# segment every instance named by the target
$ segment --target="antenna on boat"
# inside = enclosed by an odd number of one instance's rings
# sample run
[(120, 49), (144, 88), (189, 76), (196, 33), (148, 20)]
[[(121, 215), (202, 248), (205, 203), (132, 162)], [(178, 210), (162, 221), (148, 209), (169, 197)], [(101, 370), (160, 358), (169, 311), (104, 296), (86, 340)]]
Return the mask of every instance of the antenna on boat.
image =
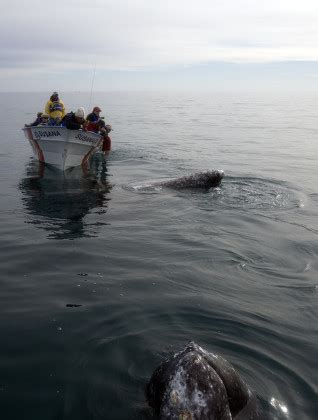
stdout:
[(89, 105), (88, 109), (89, 111), (91, 107), (92, 97), (93, 88), (95, 79), (96, 69), (96, 64), (97, 60), (95, 56), (95, 61), (93, 74), (91, 86), (90, 95)]

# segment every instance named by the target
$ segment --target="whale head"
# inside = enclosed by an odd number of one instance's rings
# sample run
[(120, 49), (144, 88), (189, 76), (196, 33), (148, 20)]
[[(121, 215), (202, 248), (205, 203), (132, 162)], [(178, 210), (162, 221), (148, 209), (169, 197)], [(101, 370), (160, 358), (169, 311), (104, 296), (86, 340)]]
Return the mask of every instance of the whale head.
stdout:
[(146, 399), (160, 420), (199, 420), (212, 419), (216, 420), (247, 419), (261, 420), (265, 418), (260, 411), (257, 400), (251, 390), (229, 362), (221, 356), (208, 352), (193, 342), (190, 342), (179, 352), (166, 359), (154, 372), (146, 388)]
[(198, 178), (198, 183), (202, 182), (204, 188), (210, 188), (219, 186), (224, 176), (224, 171), (222, 170), (211, 170), (213, 171), (208, 171), (197, 174)]

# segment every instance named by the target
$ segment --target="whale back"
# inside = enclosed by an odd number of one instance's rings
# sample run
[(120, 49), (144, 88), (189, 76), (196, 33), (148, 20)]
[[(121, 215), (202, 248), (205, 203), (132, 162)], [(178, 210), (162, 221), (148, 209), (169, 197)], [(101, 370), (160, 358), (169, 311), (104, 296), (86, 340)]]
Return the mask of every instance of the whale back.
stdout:
[(220, 170), (210, 170), (212, 171), (207, 171), (195, 173), (189, 176), (187, 176), (168, 181), (162, 183), (162, 186), (168, 187), (176, 189), (187, 189), (200, 188), (207, 189), (219, 186), (224, 176), (224, 172)]

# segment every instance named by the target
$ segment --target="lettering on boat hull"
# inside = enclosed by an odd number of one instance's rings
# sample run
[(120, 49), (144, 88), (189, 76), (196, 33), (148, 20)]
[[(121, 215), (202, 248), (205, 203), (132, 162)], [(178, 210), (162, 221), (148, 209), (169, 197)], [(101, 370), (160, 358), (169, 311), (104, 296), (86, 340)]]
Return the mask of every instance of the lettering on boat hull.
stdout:
[(45, 138), (56, 137), (61, 137), (61, 133), (57, 130), (52, 130), (48, 131), (46, 130), (44, 131), (34, 130), (34, 137), (38, 139), (45, 137)]
[(96, 139), (94, 138), (89, 137), (89, 136), (82, 133), (78, 133), (75, 137), (75, 139), (77, 139), (85, 142), (89, 142), (94, 144), (96, 143)]

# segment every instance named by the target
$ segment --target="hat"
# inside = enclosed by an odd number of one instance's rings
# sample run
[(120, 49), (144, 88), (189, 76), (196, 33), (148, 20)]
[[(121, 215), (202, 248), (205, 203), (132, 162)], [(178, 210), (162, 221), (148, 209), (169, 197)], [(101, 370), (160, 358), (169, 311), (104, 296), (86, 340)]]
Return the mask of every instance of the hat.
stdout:
[(102, 112), (102, 110), (97, 106), (93, 108), (93, 112)]
[(85, 118), (85, 111), (83, 107), (79, 107), (75, 113), (75, 116), (81, 118)]
[(43, 113), (42, 112), (38, 112), (37, 115), (38, 118), (42, 116)]
[(47, 118), (48, 120), (49, 116), (48, 114), (47, 114), (42, 113), (41, 118)]
[(59, 96), (57, 92), (52, 92), (54, 93), (50, 96), (50, 100), (53, 101), (54, 101), (54, 98), (58, 98)]

